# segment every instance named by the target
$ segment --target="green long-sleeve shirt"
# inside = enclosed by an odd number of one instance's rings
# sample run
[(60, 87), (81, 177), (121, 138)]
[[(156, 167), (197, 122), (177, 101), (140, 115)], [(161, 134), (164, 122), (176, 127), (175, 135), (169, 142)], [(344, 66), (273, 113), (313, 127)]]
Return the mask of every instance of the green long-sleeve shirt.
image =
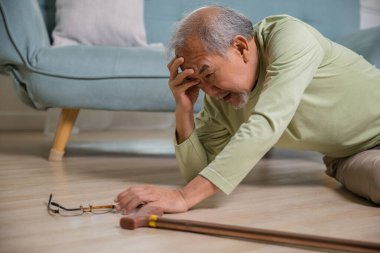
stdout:
[(196, 128), (188, 139), (180, 144), (175, 144), (176, 154), (182, 174), (188, 181), (199, 174), (208, 179), (228, 195), (241, 181), (270, 148), (274, 146), (317, 151), (332, 157), (345, 157), (369, 148), (380, 143), (380, 71), (354, 52), (327, 39), (312, 27), (290, 16), (273, 16), (265, 19), (254, 26), (254, 35), (257, 40), (259, 56), (259, 78), (244, 109), (235, 109), (230, 105), (206, 95), (204, 99), (204, 109), (196, 116)]

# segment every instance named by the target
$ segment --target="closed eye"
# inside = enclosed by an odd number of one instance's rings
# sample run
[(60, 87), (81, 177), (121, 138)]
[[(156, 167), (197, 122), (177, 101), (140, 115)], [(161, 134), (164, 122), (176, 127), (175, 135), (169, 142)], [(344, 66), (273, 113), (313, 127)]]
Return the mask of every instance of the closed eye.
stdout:
[(186, 76), (185, 81), (193, 81), (197, 79), (191, 77), (187, 77)]
[(204, 77), (207, 79), (208, 79), (214, 75), (214, 73), (209, 73), (211, 74), (208, 74)]

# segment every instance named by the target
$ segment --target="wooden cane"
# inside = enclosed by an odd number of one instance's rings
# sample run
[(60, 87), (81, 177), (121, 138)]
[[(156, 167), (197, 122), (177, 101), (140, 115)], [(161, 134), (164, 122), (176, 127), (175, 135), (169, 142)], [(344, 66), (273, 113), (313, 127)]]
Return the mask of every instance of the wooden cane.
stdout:
[[(160, 228), (181, 231), (191, 232), (212, 235), (225, 236), (246, 239), (250, 239), (262, 242), (270, 243), (283, 244), (290, 246), (295, 246), (310, 247), (321, 250), (334, 250), (348, 252), (373, 253), (380, 253), (380, 244), (378, 243), (360, 241), (326, 237), (294, 233), (247, 227), (220, 224), (188, 220), (172, 219), (161, 217), (158, 216), (163, 214), (159, 209), (155, 210), (143, 210), (143, 213), (137, 213), (136, 215), (123, 217), (120, 221), (120, 226), (125, 229), (135, 229), (141, 227), (145, 227)], [(144, 215), (152, 211), (160, 213), (153, 215)]]

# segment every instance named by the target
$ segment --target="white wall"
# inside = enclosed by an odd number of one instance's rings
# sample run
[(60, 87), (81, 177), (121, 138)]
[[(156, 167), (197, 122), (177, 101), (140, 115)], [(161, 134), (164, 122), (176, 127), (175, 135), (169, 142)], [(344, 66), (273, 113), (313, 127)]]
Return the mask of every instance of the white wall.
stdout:
[[(15, 94), (13, 90), (11, 81), (9, 77), (0, 75), (0, 130), (42, 130), (45, 128), (45, 132), (53, 132), (56, 126), (59, 111), (56, 108), (47, 112), (43, 111), (37, 111), (22, 104)], [(82, 110), (78, 117), (77, 128), (84, 130), (110, 130), (133, 129), (164, 129), (174, 127), (174, 115), (171, 113), (149, 113), (127, 112), (118, 112), (96, 111)], [(361, 28), (363, 29), (376, 26), (380, 26), (380, 0), (361, 0)]]
[(363, 29), (378, 26), (380, 26), (380, 0), (361, 0), (361, 28)]

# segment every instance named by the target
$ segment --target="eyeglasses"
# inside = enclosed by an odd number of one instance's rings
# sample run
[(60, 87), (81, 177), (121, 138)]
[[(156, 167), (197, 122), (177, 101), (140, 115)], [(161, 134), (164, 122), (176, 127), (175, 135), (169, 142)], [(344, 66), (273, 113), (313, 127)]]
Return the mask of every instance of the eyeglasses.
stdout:
[(78, 208), (66, 208), (62, 206), (57, 203), (52, 201), (52, 194), (50, 194), (48, 203), (47, 208), (47, 209), (49, 213), (58, 214), (62, 216), (76, 216), (81, 215), (85, 213), (99, 214), (103, 214), (111, 212), (116, 212), (116, 210), (115, 205), (108, 205), (96, 206), (90, 205), (86, 207), (82, 206), (82, 205)]

